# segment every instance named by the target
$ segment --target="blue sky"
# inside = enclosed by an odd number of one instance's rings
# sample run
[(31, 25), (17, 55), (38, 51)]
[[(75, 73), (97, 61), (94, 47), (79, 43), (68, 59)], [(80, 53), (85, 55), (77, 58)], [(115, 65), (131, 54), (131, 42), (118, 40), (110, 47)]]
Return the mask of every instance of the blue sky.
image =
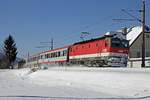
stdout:
[[(18, 56), (23, 57), (27, 56), (28, 52), (32, 54), (49, 48), (44, 48), (38, 49), (37, 46), (46, 45), (48, 44), (40, 44), (40, 42), (44, 42), (49, 41), (52, 37), (54, 40), (54, 47), (61, 47), (79, 41), (81, 41), (80, 36), (80, 32), (88, 32), (91, 34), (86, 38), (92, 38), (100, 36), (108, 31), (115, 30), (119, 29), (123, 27), (129, 27), (135, 25), (141, 25), (136, 21), (127, 21), (119, 23), (112, 21), (112, 19), (119, 18), (127, 18), (131, 19), (130, 17), (121, 11), (121, 9), (132, 10), (132, 14), (140, 18), (140, 13), (135, 10), (141, 9), (141, 0), (0, 0), (0, 43), (2, 47), (5, 38), (10, 34), (14, 37), (18, 48), (18, 52), (19, 52)], [(150, 25), (150, 15), (149, 11), (150, 7), (150, 0), (146, 0), (146, 8), (147, 12), (146, 16), (147, 20), (146, 19), (146, 24)]]

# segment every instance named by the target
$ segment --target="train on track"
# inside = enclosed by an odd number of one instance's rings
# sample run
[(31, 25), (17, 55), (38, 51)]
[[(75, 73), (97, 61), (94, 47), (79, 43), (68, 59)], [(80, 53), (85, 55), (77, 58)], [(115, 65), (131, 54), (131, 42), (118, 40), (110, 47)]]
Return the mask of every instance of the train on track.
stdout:
[(129, 49), (129, 42), (128, 40), (119, 38), (114, 35), (104, 35), (104, 36), (97, 38), (89, 40), (78, 42), (71, 45), (60, 48), (55, 49), (46, 51), (33, 55), (28, 58), (28, 65), (32, 66), (43, 65), (62, 65), (60, 66), (67, 65), (76, 65), (95, 66), (110, 66), (108, 67), (115, 66), (121, 67), (123, 66), (127, 66), (128, 57)]

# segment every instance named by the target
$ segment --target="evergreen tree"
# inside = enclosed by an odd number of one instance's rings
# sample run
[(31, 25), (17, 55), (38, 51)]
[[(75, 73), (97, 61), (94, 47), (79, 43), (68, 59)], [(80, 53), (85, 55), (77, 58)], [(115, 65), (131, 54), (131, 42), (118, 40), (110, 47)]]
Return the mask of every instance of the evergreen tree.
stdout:
[(8, 62), (8, 65), (7, 65), (9, 69), (11, 67), (13, 70), (13, 65), (12, 64), (16, 59), (17, 53), (17, 49), (16, 44), (12, 36), (10, 35), (5, 39), (4, 44), (4, 51), (6, 58)]

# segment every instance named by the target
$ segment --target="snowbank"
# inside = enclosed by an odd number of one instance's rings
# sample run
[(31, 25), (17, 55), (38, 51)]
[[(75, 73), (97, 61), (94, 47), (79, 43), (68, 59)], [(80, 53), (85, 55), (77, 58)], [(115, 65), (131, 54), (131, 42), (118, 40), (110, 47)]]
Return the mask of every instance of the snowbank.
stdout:
[(142, 69), (120, 68), (100, 68), (74, 67), (53, 67), (46, 70), (39, 70), (33, 73), (29, 74), (23, 74), (18, 76), (25, 77), (30, 83), (35, 84), (37, 84), (41, 86), (47, 86), (51, 87), (58, 86), (64, 86), (77, 88), (86, 89), (107, 94), (118, 96), (129, 97), (133, 97), (148, 96), (150, 93), (150, 69)]

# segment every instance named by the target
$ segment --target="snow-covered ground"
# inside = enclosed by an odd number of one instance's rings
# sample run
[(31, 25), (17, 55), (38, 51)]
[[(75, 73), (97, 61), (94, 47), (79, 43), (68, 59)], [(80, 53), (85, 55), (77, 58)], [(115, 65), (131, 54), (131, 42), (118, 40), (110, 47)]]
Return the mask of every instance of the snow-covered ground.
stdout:
[(128, 100), (135, 99), (133, 100), (142, 99), (150, 99), (150, 69), (146, 68), (141, 69), (129, 68), (103, 68), (71, 67), (52, 67), (47, 70), (39, 70), (35, 72), (31, 73), (29, 69), (11, 70), (0, 70), (0, 100), (100, 100), (110, 100), (112, 99), (116, 100), (121, 100), (123, 99)]

